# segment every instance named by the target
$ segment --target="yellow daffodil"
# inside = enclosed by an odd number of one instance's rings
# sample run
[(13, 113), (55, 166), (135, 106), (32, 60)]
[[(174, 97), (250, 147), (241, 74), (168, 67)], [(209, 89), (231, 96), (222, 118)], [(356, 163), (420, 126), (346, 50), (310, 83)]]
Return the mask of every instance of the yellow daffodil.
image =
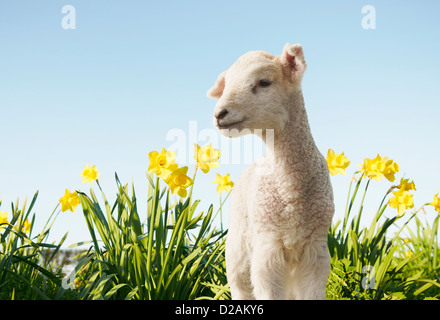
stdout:
[(193, 180), (186, 175), (188, 168), (189, 167), (185, 166), (177, 169), (170, 173), (166, 179), (165, 180), (173, 194), (177, 194), (181, 197), (185, 197), (187, 196), (187, 192), (186, 188), (193, 184)]
[[(386, 160), (385, 163), (385, 168), (383, 172), (382, 172), (386, 179), (387, 178), (390, 182), (394, 182), (395, 180), (395, 174), (399, 171), (399, 167), (397, 163), (392, 160)], [(385, 159), (387, 159), (386, 156)]]
[(218, 160), (221, 154), (219, 150), (217, 149), (212, 148), (212, 146), (210, 142), (208, 146), (201, 147), (197, 144), (193, 144), (195, 145), (195, 149), (194, 158), (197, 162), (197, 166), (205, 173), (209, 172), (209, 170), (213, 168), (217, 168), (220, 166)]
[(384, 176), (392, 183), (395, 179), (394, 175), (399, 171), (399, 166), (394, 160), (390, 160), (386, 157), (382, 157), (378, 155), (372, 159), (366, 158), (360, 171), (366, 176), (379, 182)]
[(212, 182), (218, 184), (217, 189), (217, 193), (221, 194), (224, 191), (229, 192), (231, 191), (234, 184), (231, 180), (230, 178), (230, 174), (227, 174), (223, 176), (219, 175), (221, 174), (216, 173), (216, 180)]
[(78, 289), (82, 286), (86, 285), (88, 282), (88, 280), (81, 279), (79, 278), (75, 278), (74, 281), (75, 288)]
[(406, 209), (410, 209), (414, 207), (413, 196), (409, 191), (404, 191), (406, 190), (399, 189), (398, 191), (394, 191), (393, 193), (394, 197), (390, 198), (389, 203), (390, 207), (394, 208), (398, 210), (398, 216), (403, 216), (405, 212)]
[(382, 160), (382, 156), (381, 158), (378, 154), (377, 157), (373, 159), (367, 158), (364, 159), (364, 162), (361, 171), (363, 174), (371, 179), (376, 179), (374, 180), (380, 181), (381, 180), (383, 176), (382, 171), (384, 170), (385, 166), (384, 162)]
[(433, 206), (436, 211), (440, 214), (440, 198), (438, 192), (435, 196), (434, 194), (434, 198), (433, 202), (429, 203), (429, 204)]
[(350, 163), (350, 160), (346, 157), (345, 156), (343, 151), (341, 154), (336, 155), (334, 151), (335, 150), (329, 149), (327, 155), (326, 160), (328, 164), (328, 168), (331, 175), (335, 175), (339, 174), (346, 175), (345, 169), (347, 168)]
[(28, 220), (27, 218), (24, 223), (21, 231), (24, 233), (29, 234), (30, 232), (31, 224)]
[(0, 212), (0, 232), (2, 232), (8, 222), (8, 212)]
[(156, 175), (160, 178), (165, 180), (170, 174), (170, 173), (178, 168), (178, 166), (175, 161), (176, 159), (176, 152), (172, 151), (168, 151), (164, 148), (162, 148), (160, 153), (156, 151), (149, 152), (149, 158), (150, 164), (148, 168), (148, 172), (157, 174)]
[(76, 207), (80, 204), (80, 200), (78, 195), (76, 191), (72, 193), (67, 188), (63, 197), (59, 199), (59, 201), (62, 205), (62, 212), (69, 210), (73, 212), (77, 211), (76, 210)]
[(89, 165), (85, 165), (84, 170), (79, 175), (83, 177), (82, 182), (82, 184), (89, 182), (91, 183), (89, 184), (93, 184), (93, 182), (99, 178), (100, 174), (97, 170), (96, 166), (95, 165), (91, 166)]
[(414, 181), (409, 182), (409, 179), (405, 179), (401, 178), (400, 183), (397, 187), (398, 189), (402, 189), (406, 191), (410, 191), (412, 190), (416, 191), (416, 190), (415, 186)]

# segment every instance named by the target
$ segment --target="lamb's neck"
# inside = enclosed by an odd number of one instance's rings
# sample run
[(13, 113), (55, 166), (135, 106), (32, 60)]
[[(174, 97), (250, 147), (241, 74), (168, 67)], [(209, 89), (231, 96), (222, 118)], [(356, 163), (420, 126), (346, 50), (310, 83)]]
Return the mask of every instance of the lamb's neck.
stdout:
[(269, 142), (268, 136), (266, 136), (266, 157), (270, 157), (275, 166), (274, 170), (278, 170), (287, 174), (294, 171), (298, 171), (307, 172), (310, 165), (310, 158), (317, 149), (311, 133), (305, 108), (303, 96), (301, 90), (292, 96), (289, 117), (283, 129), (274, 132), (273, 141)]

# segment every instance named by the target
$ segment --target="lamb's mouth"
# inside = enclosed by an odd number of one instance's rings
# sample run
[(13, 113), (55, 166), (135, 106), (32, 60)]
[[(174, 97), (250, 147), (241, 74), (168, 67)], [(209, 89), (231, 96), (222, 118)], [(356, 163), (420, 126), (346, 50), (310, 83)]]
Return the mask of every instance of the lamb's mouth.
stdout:
[(217, 128), (221, 130), (228, 129), (238, 129), (238, 128), (241, 124), (245, 122), (245, 119), (231, 123), (225, 123), (227, 124), (219, 123), (217, 120)]

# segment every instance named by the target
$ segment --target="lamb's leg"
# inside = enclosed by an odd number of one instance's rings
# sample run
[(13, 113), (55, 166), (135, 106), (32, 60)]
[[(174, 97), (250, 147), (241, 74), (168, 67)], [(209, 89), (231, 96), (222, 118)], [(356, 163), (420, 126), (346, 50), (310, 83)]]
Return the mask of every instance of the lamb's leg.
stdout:
[(284, 256), (283, 248), (280, 242), (260, 234), (253, 244), (253, 252), (251, 264), (251, 279), (254, 290), (254, 295), (257, 300), (282, 300), (287, 298), (286, 282), (288, 277), (287, 266)]
[(243, 239), (235, 242), (233, 237), (227, 239), (226, 244), (226, 250), (225, 254), (226, 260), (226, 268), (227, 278), (231, 293), (231, 298), (234, 300), (254, 300), (255, 298), (252, 292), (252, 287), (250, 279), (250, 262), (247, 254), (243, 248)]
[(252, 286), (251, 286), (249, 273), (243, 272), (236, 270), (232, 269), (230, 265), (227, 265), (227, 275), (228, 283), (230, 288), (232, 300), (254, 300), (255, 298), (252, 292)]
[(325, 289), (330, 271), (330, 257), (326, 241), (323, 239), (320, 241), (312, 241), (304, 248), (304, 252), (299, 262), (298, 266), (295, 270), (293, 288), (296, 299), (309, 300), (324, 300), (326, 297)]

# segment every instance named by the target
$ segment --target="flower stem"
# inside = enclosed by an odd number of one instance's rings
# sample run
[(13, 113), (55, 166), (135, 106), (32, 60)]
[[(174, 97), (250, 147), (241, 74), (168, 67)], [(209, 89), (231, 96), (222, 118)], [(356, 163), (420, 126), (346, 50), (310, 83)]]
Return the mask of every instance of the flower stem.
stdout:
[(198, 167), (196, 162), (194, 172), (192, 180), (192, 183), (190, 189), (189, 195), (190, 199), (190, 204), (192, 200), (192, 198), (193, 189), (195, 182), (195, 180)]
[(222, 199), (221, 194), (219, 195), (220, 201), (220, 209), (219, 207), (220, 213), (220, 217), (221, 231), (223, 231), (223, 227), (222, 216), (223, 215), (222, 212)]

